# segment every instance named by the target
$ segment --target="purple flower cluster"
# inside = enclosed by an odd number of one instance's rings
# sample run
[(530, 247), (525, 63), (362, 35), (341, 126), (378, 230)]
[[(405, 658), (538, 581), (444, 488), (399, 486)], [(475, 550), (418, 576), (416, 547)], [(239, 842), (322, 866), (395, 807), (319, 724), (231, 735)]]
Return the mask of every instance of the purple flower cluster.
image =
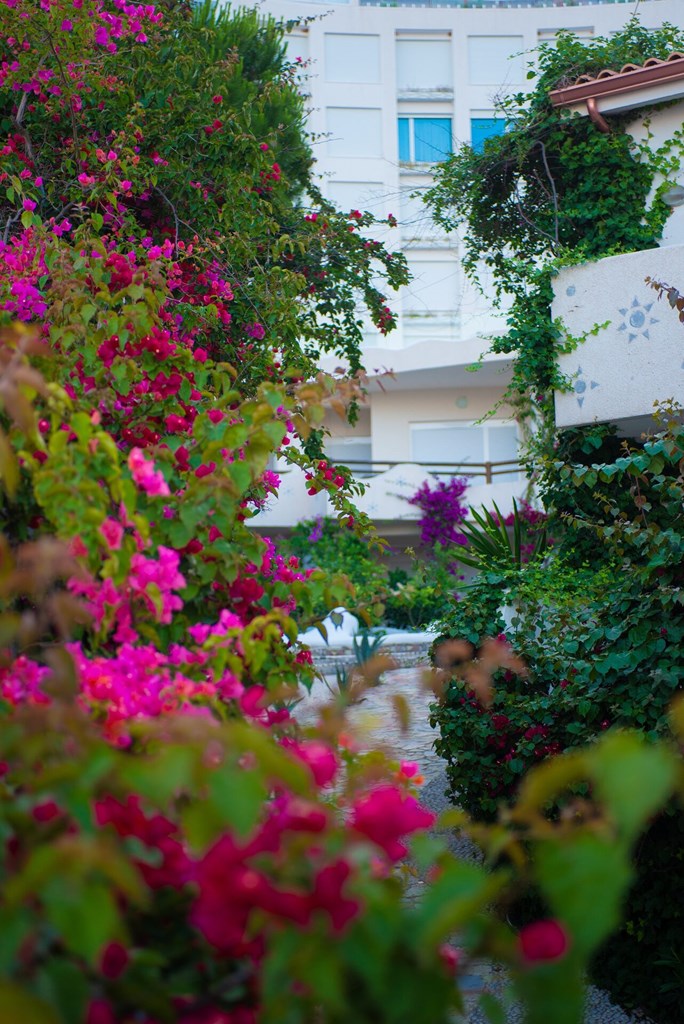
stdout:
[(409, 503), (419, 507), (423, 514), (420, 520), (421, 534), (421, 543), (431, 549), (438, 543), (444, 546), (455, 544), (467, 545), (467, 538), (457, 527), (467, 517), (467, 506), (461, 502), (468, 485), (466, 478), (453, 478), (447, 482), (439, 480), (434, 488), (426, 481), (409, 500)]

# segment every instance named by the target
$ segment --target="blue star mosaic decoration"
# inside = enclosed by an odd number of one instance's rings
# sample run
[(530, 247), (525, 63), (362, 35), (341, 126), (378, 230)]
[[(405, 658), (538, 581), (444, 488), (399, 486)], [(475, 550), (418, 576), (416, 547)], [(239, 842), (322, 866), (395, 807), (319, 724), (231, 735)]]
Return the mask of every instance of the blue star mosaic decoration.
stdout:
[(599, 383), (593, 380), (588, 381), (580, 365), (578, 367), (573, 388), (575, 393), (578, 405), (581, 409), (585, 399), (587, 390), (593, 390), (599, 387)]
[(618, 327), (618, 331), (627, 332), (630, 343), (640, 337), (650, 340), (650, 327), (659, 322), (657, 318), (651, 316), (650, 312), (654, 303), (650, 302), (643, 303), (635, 296), (630, 306), (618, 310), (623, 317), (623, 321)]

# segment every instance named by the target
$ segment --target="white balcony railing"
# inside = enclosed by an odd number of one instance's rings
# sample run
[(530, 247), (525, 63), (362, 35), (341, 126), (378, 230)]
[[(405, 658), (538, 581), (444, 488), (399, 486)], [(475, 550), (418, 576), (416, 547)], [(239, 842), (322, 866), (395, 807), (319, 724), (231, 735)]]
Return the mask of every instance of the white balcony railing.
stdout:
[[(354, 501), (357, 507), (378, 522), (388, 524), (404, 523), (408, 525), (421, 517), (421, 511), (407, 501), (424, 483), (464, 476), (468, 481), (468, 489), (464, 496), (464, 503), (472, 507), (492, 506), (495, 501), (504, 516), (511, 511), (513, 499), (522, 497), (527, 485), (519, 463), (513, 461), (458, 464), (379, 462), (346, 463), (365, 487), (365, 493)], [(291, 468), (281, 473), (281, 485), (278, 498), (272, 499), (259, 515), (248, 521), (256, 529), (286, 529), (305, 519), (335, 514), (324, 491), (312, 496), (307, 493), (309, 485), (300, 469)]]

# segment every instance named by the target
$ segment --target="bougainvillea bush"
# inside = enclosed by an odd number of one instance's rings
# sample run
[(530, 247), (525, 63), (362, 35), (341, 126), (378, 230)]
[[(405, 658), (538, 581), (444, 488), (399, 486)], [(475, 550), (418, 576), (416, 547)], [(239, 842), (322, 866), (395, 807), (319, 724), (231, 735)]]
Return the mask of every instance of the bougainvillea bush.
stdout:
[[(358, 381), (335, 381), (316, 372), (317, 354), (335, 350), (355, 369), (359, 357), (355, 302), (364, 298), (380, 331), (392, 327), (392, 315), (373, 283), (383, 268), (390, 285), (406, 280), (403, 260), (367, 238), (368, 215), (339, 213), (318, 198), (309, 180), (310, 152), (300, 128), (302, 106), (284, 62), (281, 31), (252, 13), (222, 14), (169, 0), (159, 7), (109, 0), (5, 0), (0, 5), (0, 237), (0, 717), (0, 1019), (27, 1024), (247, 1024), (258, 1022), (445, 1022), (460, 1000), (455, 977), (481, 952), (508, 963), (531, 1020), (575, 1024), (581, 1013), (581, 974), (588, 955), (615, 924), (638, 830), (675, 787), (676, 761), (667, 746), (648, 751), (632, 736), (615, 737), (568, 767), (591, 781), (598, 798), (590, 826), (573, 816), (550, 831), (539, 809), (549, 783), (534, 781), (512, 829), (538, 839), (541, 879), (552, 910), (518, 937), (485, 911), (493, 898), (527, 886), (531, 864), (512, 874), (454, 862), (425, 831), (434, 821), (415, 796), (416, 766), (358, 752), (337, 703), (308, 732), (295, 725), (290, 707), (314, 671), (296, 637), (319, 601), (334, 607), (345, 591), (250, 532), (247, 523), (279, 484), (270, 461), (279, 454), (310, 473), (310, 490), (327, 489), (345, 529), (362, 529), (346, 476), (322, 470), (318, 439), (327, 406), (358, 400)], [(420, 905), (406, 906), (397, 870), (411, 843), (432, 884)], [(643, 785), (630, 788), (628, 807), (614, 781), (626, 764)], [(585, 903), (558, 884), (568, 856)], [(458, 929), (461, 953), (446, 941)]]

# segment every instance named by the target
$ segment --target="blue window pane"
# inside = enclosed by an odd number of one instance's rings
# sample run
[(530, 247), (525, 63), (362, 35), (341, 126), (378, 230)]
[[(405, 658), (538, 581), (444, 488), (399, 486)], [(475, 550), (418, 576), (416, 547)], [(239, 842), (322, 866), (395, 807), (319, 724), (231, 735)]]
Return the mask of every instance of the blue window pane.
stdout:
[(450, 118), (415, 118), (414, 123), (414, 134), (415, 162), (438, 162), (446, 158), (452, 152), (452, 123)]
[(409, 123), (409, 118), (398, 118), (399, 161), (410, 161)]
[(487, 138), (500, 135), (504, 133), (506, 128), (506, 122), (504, 118), (471, 118), (471, 146), (477, 152), (482, 152), (484, 147), (484, 143)]

